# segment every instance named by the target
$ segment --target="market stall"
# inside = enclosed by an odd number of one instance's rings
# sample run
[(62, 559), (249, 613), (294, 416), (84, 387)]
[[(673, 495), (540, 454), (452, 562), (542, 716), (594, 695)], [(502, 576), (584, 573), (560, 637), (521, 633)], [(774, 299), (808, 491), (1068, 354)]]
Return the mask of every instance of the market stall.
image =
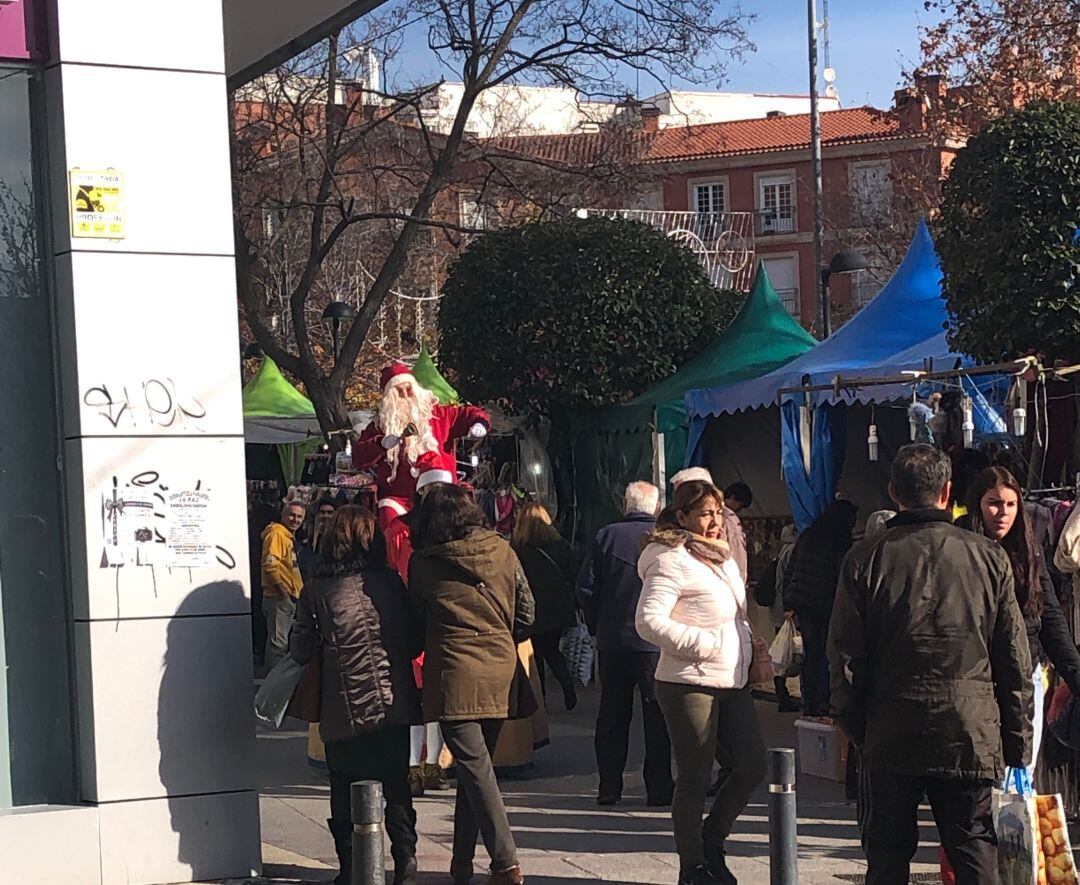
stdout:
[(814, 347), (815, 339), (799, 325), (784, 306), (760, 263), (752, 289), (736, 317), (711, 345), (678, 372), (630, 402), (600, 410), (581, 419), (575, 428), (574, 453), (575, 492), (577, 497), (580, 536), (589, 538), (599, 527), (620, 516), (621, 497), (629, 481), (653, 477), (663, 489), (668, 476), (681, 469), (685, 461), (689, 424), (684, 395), (690, 389), (719, 386), (759, 377), (787, 363)]
[(760, 498), (775, 507), (781, 494), (785, 495), (800, 531), (814, 520), (842, 488), (865, 512), (885, 506), (886, 477), (882, 460), (874, 463), (866, 457), (845, 459), (845, 452), (866, 449), (870, 424), (874, 423), (886, 449), (911, 441), (908, 408), (913, 396), (929, 396), (930, 388), (899, 380), (891, 385), (835, 384), (835, 378), (903, 376), (904, 372), (929, 372), (935, 367), (954, 371), (953, 383), (981, 405), (972, 416), (984, 433), (1005, 430), (1000, 414), (988, 402), (1000, 393), (992, 379), (979, 386), (964, 378), (971, 361), (950, 351), (943, 333), (947, 313), (941, 295), (941, 267), (925, 222), (920, 223), (902, 264), (878, 295), (837, 333), (776, 371), (740, 383), (690, 391), (685, 398), (691, 421), (687, 463), (707, 465), (748, 482)]

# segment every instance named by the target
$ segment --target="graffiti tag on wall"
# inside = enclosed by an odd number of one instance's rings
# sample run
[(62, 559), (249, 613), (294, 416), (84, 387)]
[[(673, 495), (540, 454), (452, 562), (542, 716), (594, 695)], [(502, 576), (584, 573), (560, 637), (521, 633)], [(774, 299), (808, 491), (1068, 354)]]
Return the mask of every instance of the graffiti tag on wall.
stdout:
[(207, 409), (198, 398), (177, 391), (177, 387), (172, 378), (153, 378), (134, 384), (108, 385), (104, 383), (85, 389), (81, 402), (114, 429), (179, 428), (201, 432), (201, 421), (207, 417)]

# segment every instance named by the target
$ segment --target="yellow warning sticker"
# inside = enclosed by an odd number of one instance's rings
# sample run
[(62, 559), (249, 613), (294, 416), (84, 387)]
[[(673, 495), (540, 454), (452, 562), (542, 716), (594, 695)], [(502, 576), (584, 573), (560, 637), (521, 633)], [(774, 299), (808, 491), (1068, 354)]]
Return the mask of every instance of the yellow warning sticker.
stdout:
[(69, 190), (71, 213), (71, 236), (82, 238), (121, 239), (125, 237), (125, 218), (123, 198), (123, 176), (114, 170), (96, 171), (73, 169), (69, 171)]

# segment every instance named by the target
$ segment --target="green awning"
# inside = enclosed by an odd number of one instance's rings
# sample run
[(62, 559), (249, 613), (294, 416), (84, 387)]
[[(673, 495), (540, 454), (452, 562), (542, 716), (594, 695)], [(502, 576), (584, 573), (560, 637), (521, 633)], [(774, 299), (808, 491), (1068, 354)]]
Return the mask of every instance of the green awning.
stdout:
[(269, 417), (278, 418), (315, 417), (314, 404), (284, 377), (274, 361), (265, 355), (259, 369), (255, 375), (244, 387), (242, 393), (243, 417)]
[(764, 267), (759, 263), (754, 285), (744, 304), (734, 319), (712, 344), (673, 375), (630, 402), (599, 410), (582, 421), (583, 428), (593, 432), (624, 433), (644, 430), (652, 427), (654, 409), (658, 415), (658, 432), (666, 433), (686, 424), (686, 413), (683, 397), (688, 390), (714, 387), (759, 377), (783, 365), (815, 346), (819, 342), (792, 317), (769, 280)]

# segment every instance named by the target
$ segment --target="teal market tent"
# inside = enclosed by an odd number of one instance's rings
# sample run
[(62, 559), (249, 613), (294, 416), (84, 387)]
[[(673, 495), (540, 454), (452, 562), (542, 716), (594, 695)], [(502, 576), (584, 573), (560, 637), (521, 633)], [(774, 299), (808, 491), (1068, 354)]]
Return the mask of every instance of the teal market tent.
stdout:
[(688, 425), (684, 396), (691, 389), (720, 386), (755, 378), (782, 366), (814, 347), (818, 343), (788, 312), (760, 263), (751, 292), (731, 324), (701, 353), (689, 361), (680, 370), (630, 402), (596, 411), (579, 419), (574, 434), (574, 476), (579, 534), (586, 539), (603, 524), (618, 517), (622, 494), (628, 482), (656, 476), (654, 457), (662, 448), (667, 474), (680, 470), (685, 459)]

